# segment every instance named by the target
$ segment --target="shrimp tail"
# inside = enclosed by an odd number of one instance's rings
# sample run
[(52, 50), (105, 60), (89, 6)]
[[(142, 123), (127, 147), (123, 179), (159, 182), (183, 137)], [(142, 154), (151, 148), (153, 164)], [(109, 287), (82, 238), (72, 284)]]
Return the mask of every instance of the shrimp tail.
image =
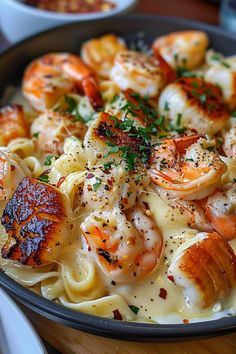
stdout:
[(82, 88), (85, 94), (88, 98), (93, 108), (97, 111), (101, 108), (103, 107), (103, 101), (100, 93), (98, 89), (98, 86), (95, 80), (92, 76), (90, 76), (85, 78), (84, 78), (81, 83), (82, 84)]
[(177, 79), (177, 77), (176, 73), (168, 63), (161, 55), (158, 49), (154, 47), (153, 46), (153, 51), (156, 58), (159, 62), (163, 72), (165, 78), (165, 82), (166, 86), (167, 84), (171, 83)]

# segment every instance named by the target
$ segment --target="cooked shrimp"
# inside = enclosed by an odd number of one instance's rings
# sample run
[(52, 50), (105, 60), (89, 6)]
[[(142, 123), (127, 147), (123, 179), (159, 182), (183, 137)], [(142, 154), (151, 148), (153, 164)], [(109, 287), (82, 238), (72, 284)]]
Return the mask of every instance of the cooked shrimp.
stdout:
[(70, 204), (65, 195), (54, 187), (35, 179), (26, 177), (22, 181), (6, 206), (2, 218), (2, 224), (5, 228), (8, 235), (8, 239), (2, 248), (2, 257), (18, 261), (23, 264), (36, 266), (50, 263), (57, 260), (72, 231), (72, 225), (70, 221), (72, 213), (70, 208)]
[(171, 124), (182, 128), (191, 129), (197, 129), (199, 134), (204, 134), (213, 135), (220, 130), (229, 120), (230, 114), (223, 102), (220, 88), (212, 84), (204, 82), (204, 80), (199, 78), (182, 78), (177, 81), (167, 86), (160, 95), (159, 104), (159, 112), (170, 120)]
[(81, 56), (85, 63), (95, 71), (100, 77), (108, 79), (110, 72), (113, 65), (116, 54), (127, 49), (126, 45), (122, 39), (113, 34), (107, 34), (95, 39), (92, 39), (84, 43), (83, 44), (81, 50)]
[(219, 85), (222, 91), (224, 101), (227, 105), (232, 110), (236, 109), (236, 56), (228, 58), (222, 59), (219, 57), (218, 63), (211, 66), (206, 72), (204, 77), (206, 81), (214, 84)]
[(103, 104), (95, 78), (95, 75), (79, 57), (75, 55), (67, 53), (50, 53), (52, 54), (47, 54), (31, 62), (26, 69), (23, 80), (23, 93), (33, 107), (40, 112), (50, 108), (64, 95), (82, 89), (85, 95), (89, 98), (90, 102), (95, 109), (101, 108)]
[(0, 146), (5, 146), (13, 139), (22, 137), (26, 137), (28, 132), (27, 125), (24, 114), (23, 108), (21, 105), (13, 104), (14, 105), (10, 105), (3, 107), (0, 111)]
[(196, 31), (185, 31), (175, 32), (159, 37), (154, 41), (152, 46), (154, 51), (159, 52), (166, 61), (173, 68), (179, 67), (184, 67), (189, 70), (195, 69), (203, 62), (206, 50), (208, 46), (209, 42), (206, 32)]
[(233, 125), (229, 131), (225, 133), (223, 147), (223, 149), (225, 153), (228, 158), (235, 158), (236, 156), (236, 125)]
[(16, 189), (21, 180), (26, 176), (30, 176), (31, 174), (28, 168), (22, 159), (17, 155), (8, 150), (7, 148), (1, 147), (0, 150), (0, 201), (8, 201)]
[(236, 238), (236, 184), (230, 184), (221, 187), (214, 193), (208, 197), (206, 204), (206, 215), (211, 222), (215, 230), (222, 236), (226, 239), (229, 240)]
[(173, 210), (179, 210), (180, 214), (185, 216), (188, 221), (187, 225), (191, 228), (200, 231), (205, 231), (209, 232), (214, 230), (210, 222), (205, 215), (205, 210), (196, 202), (192, 200), (187, 200), (179, 198), (174, 198), (165, 190), (157, 185), (154, 185), (153, 188), (157, 193), (167, 204), (171, 206)]
[[(160, 92), (172, 79), (174, 72), (163, 59), (148, 56), (147, 54), (133, 51), (124, 51), (117, 54), (114, 65), (111, 71), (110, 76), (111, 80), (122, 90), (131, 89), (138, 93), (142, 96), (156, 97)], [(169, 70), (166, 69), (168, 65)]]
[(199, 305), (203, 308), (206, 308), (212, 306), (217, 303), (224, 301), (236, 284), (236, 256), (233, 250), (227, 241), (216, 233), (198, 233), (190, 242), (188, 241), (180, 247), (177, 250), (173, 257), (169, 268), (169, 272), (174, 278), (175, 283), (185, 289), (186, 300), (190, 306)]
[(157, 266), (162, 255), (163, 243), (162, 237), (156, 225), (153, 220), (146, 216), (145, 212), (140, 206), (136, 206), (129, 214), (127, 219), (125, 215), (116, 206), (112, 211), (94, 212), (88, 216), (82, 224), (81, 229), (88, 245), (88, 249), (93, 253), (101, 269), (108, 277), (117, 282), (124, 283), (141, 279), (149, 275)]
[(159, 142), (161, 143), (155, 146), (150, 163), (151, 164), (150, 175), (153, 182), (169, 192), (171, 196), (192, 200), (197, 199), (202, 199), (214, 191), (219, 184), (222, 176), (226, 170), (226, 166), (221, 160), (218, 154), (212, 151), (207, 150), (205, 139), (198, 136), (187, 136), (173, 139), (165, 139)]
[(52, 154), (59, 157), (63, 152), (63, 147), (65, 138), (71, 136), (75, 136), (82, 139), (86, 131), (86, 127), (84, 123), (80, 121), (76, 121), (75, 117), (68, 113), (61, 111), (57, 111), (49, 110), (42, 114), (35, 120), (31, 126), (31, 133), (32, 137), (35, 137), (35, 142), (38, 153), (45, 155), (46, 154)]

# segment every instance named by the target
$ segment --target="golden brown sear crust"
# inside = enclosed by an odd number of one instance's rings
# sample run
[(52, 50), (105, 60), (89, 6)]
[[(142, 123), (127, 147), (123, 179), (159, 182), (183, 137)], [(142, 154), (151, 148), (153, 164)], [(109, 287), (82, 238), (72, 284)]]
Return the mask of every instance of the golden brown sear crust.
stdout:
[(178, 267), (189, 279), (195, 283), (201, 294), (203, 305), (205, 307), (211, 306), (218, 301), (226, 297), (231, 289), (236, 285), (236, 256), (233, 250), (229, 244), (225, 239), (214, 232), (208, 235), (208, 237), (188, 248), (182, 257)]
[(136, 128), (131, 128), (128, 133), (122, 126), (123, 122), (115, 117), (105, 112), (100, 113), (101, 118), (97, 126), (94, 131), (95, 139), (99, 140), (105, 144), (110, 146), (127, 147), (134, 152), (139, 152), (140, 146), (144, 146), (148, 149), (150, 149), (150, 145), (140, 136), (137, 133)]
[(67, 223), (68, 213), (66, 204), (66, 200), (62, 193), (54, 187), (50, 185), (33, 178), (26, 177), (22, 181), (13, 195), (7, 204), (3, 213), (1, 221), (8, 235), (8, 240), (2, 248), (2, 256), (9, 259), (16, 260), (23, 264), (32, 265), (40, 265), (49, 263), (57, 259), (64, 242), (63, 239), (69, 235), (62, 235), (63, 232), (66, 232), (65, 225)]
[(186, 96), (189, 106), (193, 106), (198, 107), (199, 111), (206, 114), (210, 120), (217, 121), (227, 121), (230, 116), (229, 112), (227, 108), (223, 102), (223, 96), (220, 88), (213, 84), (205, 82), (202, 78), (181, 78), (176, 82), (182, 91)]
[(28, 131), (23, 109), (21, 105), (13, 104), (14, 105), (10, 105), (3, 107), (0, 111), (0, 144), (1, 146), (5, 146), (13, 139), (27, 136)]

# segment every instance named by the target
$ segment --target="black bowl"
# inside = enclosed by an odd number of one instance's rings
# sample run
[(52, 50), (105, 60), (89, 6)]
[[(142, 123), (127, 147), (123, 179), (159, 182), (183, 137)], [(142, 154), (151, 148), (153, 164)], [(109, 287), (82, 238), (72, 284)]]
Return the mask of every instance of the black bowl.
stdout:
[[(138, 43), (137, 38), (141, 38), (150, 44), (155, 37), (172, 31), (188, 29), (197, 29), (206, 31), (210, 38), (211, 46), (227, 55), (236, 53), (236, 40), (235, 36), (208, 25), (191, 21), (169, 17), (149, 16), (137, 16), (133, 15), (85, 23), (75, 23), (56, 28), (32, 37), (17, 44), (6, 51), (0, 56), (0, 67), (1, 71), (0, 82), (0, 95), (4, 92), (4, 88), (10, 84), (15, 84), (20, 81), (24, 67), (34, 58), (51, 51), (65, 51), (78, 52), (82, 42), (92, 37), (96, 37), (105, 33), (113, 32), (124, 37), (130, 44)], [(46, 299), (25, 288), (0, 271), (0, 285), (22, 303), (37, 312), (60, 323), (80, 330), (98, 335), (125, 340), (157, 342), (162, 341), (178, 341), (219, 335), (231, 332), (236, 329), (236, 317), (230, 317), (212, 321), (177, 325), (132, 323), (98, 317), (73, 311)]]

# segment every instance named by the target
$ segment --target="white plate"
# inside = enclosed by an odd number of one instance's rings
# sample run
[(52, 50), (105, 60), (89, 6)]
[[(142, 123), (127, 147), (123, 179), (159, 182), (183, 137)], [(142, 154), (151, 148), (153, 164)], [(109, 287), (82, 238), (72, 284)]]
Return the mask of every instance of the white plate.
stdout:
[(24, 4), (22, 0), (0, 0), (0, 23), (5, 36), (12, 42), (16, 42), (45, 29), (71, 22), (80, 21), (90, 21), (108, 17), (128, 12), (138, 3), (138, 0), (110, 0), (116, 4), (115, 9), (105, 12), (101, 12), (78, 14), (66, 14), (40, 10), (36, 8)]
[(7, 354), (46, 354), (47, 352), (40, 339), (38, 335), (31, 324), (23, 313), (12, 299), (0, 288), (0, 353)]

